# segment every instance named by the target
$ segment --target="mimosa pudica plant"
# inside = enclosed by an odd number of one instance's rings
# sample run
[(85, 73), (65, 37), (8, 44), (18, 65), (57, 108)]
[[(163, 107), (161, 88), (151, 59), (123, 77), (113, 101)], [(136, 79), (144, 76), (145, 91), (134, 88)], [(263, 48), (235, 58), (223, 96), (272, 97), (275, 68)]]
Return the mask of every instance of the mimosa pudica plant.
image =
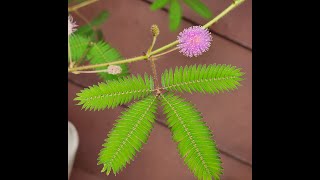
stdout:
[[(156, 68), (156, 61), (171, 52), (178, 50), (184, 55), (190, 58), (199, 56), (208, 50), (211, 44), (212, 38), (207, 28), (216, 22), (245, 0), (234, 0), (232, 4), (220, 14), (203, 26), (194, 26), (186, 29), (180, 33), (176, 41), (155, 50), (153, 48), (160, 33), (159, 29), (156, 24), (151, 27), (151, 33), (153, 37), (152, 43), (144, 55), (122, 60), (120, 55), (117, 51), (104, 41), (94, 43), (87, 37), (75, 33), (75, 23), (68, 17), (69, 27), (69, 66), (68, 71), (76, 74), (85, 73), (100, 73), (105, 81), (81, 90), (75, 99), (83, 109), (96, 111), (113, 108), (135, 101), (128, 107), (116, 121), (114, 127), (109, 133), (98, 158), (98, 164), (103, 166), (102, 171), (108, 175), (112, 172), (116, 175), (132, 161), (137, 153), (147, 141), (156, 119), (157, 106), (162, 106), (167, 119), (167, 125), (172, 133), (172, 139), (177, 143), (179, 154), (194, 175), (199, 179), (212, 179), (219, 180), (223, 170), (219, 153), (211, 131), (202, 118), (201, 114), (192, 103), (174, 93), (193, 93), (216, 94), (237, 89), (243, 79), (244, 72), (239, 68), (231, 65), (210, 64), (206, 65), (194, 65), (167, 69), (161, 75), (159, 80)], [(141, 60), (149, 61), (152, 69), (152, 75), (127, 75), (126, 64)], [(74, 66), (80, 59), (89, 59), (91, 65)], [(90, 69), (92, 71), (84, 71)]]

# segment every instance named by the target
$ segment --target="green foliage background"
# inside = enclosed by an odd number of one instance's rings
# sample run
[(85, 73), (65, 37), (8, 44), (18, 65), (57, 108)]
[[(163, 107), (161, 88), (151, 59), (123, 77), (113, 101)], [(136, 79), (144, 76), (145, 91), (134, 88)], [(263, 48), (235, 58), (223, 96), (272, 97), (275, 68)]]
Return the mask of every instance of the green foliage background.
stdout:
[(208, 7), (203, 3), (199, 0), (154, 0), (154, 1), (150, 7), (152, 11), (158, 10), (167, 6), (169, 6), (169, 27), (171, 31), (173, 31), (177, 30), (181, 22), (182, 14), (183, 16), (182, 7), (182, 3), (184, 3), (195, 12), (202, 17), (206, 19), (209, 19), (213, 17), (212, 13)]

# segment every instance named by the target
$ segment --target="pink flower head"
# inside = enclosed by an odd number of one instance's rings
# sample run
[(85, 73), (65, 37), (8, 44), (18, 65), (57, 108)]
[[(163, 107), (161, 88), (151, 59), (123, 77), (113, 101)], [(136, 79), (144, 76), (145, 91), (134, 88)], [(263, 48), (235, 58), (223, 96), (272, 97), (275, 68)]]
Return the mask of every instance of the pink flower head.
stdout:
[(191, 57), (195, 56), (196, 57), (200, 55), (208, 50), (211, 44), (212, 38), (211, 33), (206, 29), (201, 28), (201, 26), (193, 26), (183, 30), (183, 32), (180, 32), (178, 38), (179, 44), (177, 45), (180, 50), (179, 52), (181, 52), (186, 56)]
[(68, 16), (68, 36), (69, 36), (75, 31), (76, 31), (75, 27), (77, 27), (76, 23), (74, 22), (72, 16)]
[(109, 67), (108, 65), (107, 72), (107, 73), (112, 74), (114, 75), (119, 74), (122, 72), (122, 68), (120, 66), (114, 65), (110, 65)]

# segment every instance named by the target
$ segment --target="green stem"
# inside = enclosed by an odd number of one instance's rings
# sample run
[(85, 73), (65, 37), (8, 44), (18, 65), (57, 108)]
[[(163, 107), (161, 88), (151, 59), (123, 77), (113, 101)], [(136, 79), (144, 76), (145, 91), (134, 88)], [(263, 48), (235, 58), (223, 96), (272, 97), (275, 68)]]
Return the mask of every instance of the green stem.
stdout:
[(68, 12), (72, 12), (77, 10), (81, 8), (96, 2), (100, 0), (87, 0), (89, 1), (85, 1), (69, 8), (68, 7)]
[(146, 54), (148, 55), (146, 56), (150, 56), (150, 54), (155, 44), (157, 37), (158, 36), (154, 36), (153, 39), (152, 43)]
[[(91, 69), (95, 68), (108, 66), (111, 65), (120, 64), (131, 63), (136, 61), (145, 60), (149, 57), (146, 56), (138, 56), (138, 57), (126, 59), (126, 60), (115, 61), (113, 62), (100, 64), (84, 66), (80, 67), (70, 68), (69, 67), (68, 72), (71, 72), (79, 70)], [(205, 28), (208, 28), (222, 18), (232, 10), (245, 1), (246, 0), (234, 0), (232, 4), (217, 16), (210, 21), (201, 27)], [(179, 43), (177, 39), (176, 41), (170, 43), (166, 45), (151, 52), (147, 55), (150, 57), (150, 56), (155, 55), (162, 52), (175, 46)]]
[(155, 58), (159, 57), (174, 51), (180, 48), (176, 47), (174, 48), (173, 48), (167, 51), (157, 54), (151, 57)]
[(160, 48), (156, 50), (151, 52), (150, 55), (151, 56), (166, 50), (172, 47), (177, 45), (179, 42), (177, 41), (175, 41), (171, 43)]
[(87, 73), (96, 73), (103, 72), (107, 72), (107, 69), (102, 69), (104, 70), (100, 70), (88, 71), (75, 71), (72, 73), (76, 74)]
[(101, 67), (103, 67), (111, 65), (117, 65), (121, 64), (130, 63), (141, 60), (143, 60), (147, 59), (147, 56), (139, 56), (137, 57), (131, 58), (123, 60), (111, 62), (109, 63), (98, 64), (92, 65), (83, 66), (79, 67), (71, 68), (68, 69), (68, 72), (81, 71), (79, 70), (93, 69)]
[(206, 28), (207, 28), (214, 24), (215, 23), (226, 15), (232, 10), (238, 6), (246, 0), (234, 0), (232, 4), (222, 12), (213, 19), (201, 27)]

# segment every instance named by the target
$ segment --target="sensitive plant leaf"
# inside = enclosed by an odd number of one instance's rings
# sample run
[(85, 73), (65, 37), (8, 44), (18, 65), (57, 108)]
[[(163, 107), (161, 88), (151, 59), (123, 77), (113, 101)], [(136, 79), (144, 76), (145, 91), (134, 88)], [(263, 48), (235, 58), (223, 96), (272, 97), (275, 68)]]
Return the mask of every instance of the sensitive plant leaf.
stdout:
[[(101, 41), (97, 43), (93, 43), (93, 44), (90, 50), (87, 55), (87, 59), (89, 60), (90, 64), (98, 64), (110, 62), (113, 62), (122, 58), (118, 51), (105, 42)], [(104, 80), (109, 80), (116, 79), (120, 77), (123, 77), (128, 75), (128, 66), (124, 64), (122, 64), (118, 66), (120, 66), (122, 70), (121, 74), (119, 74), (115, 75), (104, 72), (100, 72), (98, 73), (100, 77)], [(107, 68), (105, 67), (99, 67), (101, 68), (96, 68), (96, 70), (102, 70)]]
[(208, 19), (212, 17), (212, 13), (208, 7), (200, 1), (198, 0), (184, 0), (185, 3), (193, 10), (197, 13), (204, 18), (207, 18)]
[(168, 5), (169, 0), (155, 0), (152, 4), (151, 6), (151, 10), (155, 10), (163, 8), (167, 3)]
[(151, 77), (145, 74), (144, 79), (139, 75), (137, 76), (118, 78), (120, 79), (109, 81), (105, 83), (100, 83), (96, 85), (86, 88), (79, 93), (78, 92), (75, 100), (80, 101), (77, 105), (82, 105), (82, 108), (86, 109), (95, 110), (102, 110), (106, 108), (114, 108), (120, 105), (130, 102), (130, 101), (140, 99), (152, 93), (154, 89), (154, 83)]
[(90, 42), (89, 38), (84, 37), (79, 35), (74, 34), (69, 37), (70, 48), (72, 60), (74, 62), (76, 62), (82, 58), (85, 54), (85, 53), (89, 47)]
[(179, 26), (181, 21), (182, 15), (182, 9), (178, 1), (177, 0), (173, 0), (170, 5), (169, 14), (169, 24), (170, 22), (169, 26), (171, 31), (173, 31), (177, 29), (178, 29)]
[(107, 11), (101, 11), (98, 16), (93, 19), (90, 23), (80, 27), (77, 29), (76, 33), (84, 36), (91, 37), (94, 35), (95, 31), (94, 32), (93, 28), (96, 28), (97, 31), (97, 28), (105, 22), (109, 15)]
[(147, 141), (150, 133), (153, 127), (153, 123), (155, 122), (155, 115), (157, 107), (157, 96), (151, 95), (146, 98), (140, 101), (133, 104), (129, 107), (127, 111), (123, 112), (122, 115), (115, 125), (115, 126), (112, 130), (108, 135), (108, 137), (103, 145), (104, 148), (100, 151), (98, 161), (99, 159), (99, 163), (104, 165), (102, 172), (106, 172), (108, 176), (112, 170), (114, 174), (118, 173), (128, 164), (132, 161), (135, 156), (137, 152), (141, 150), (143, 143), (144, 145)]
[(208, 93), (212, 94), (237, 89), (237, 87), (241, 85), (238, 83), (244, 79), (240, 78), (244, 75), (240, 68), (236, 68), (235, 66), (228, 65), (212, 65), (197, 65), (181, 67), (180, 68), (176, 67), (174, 71), (172, 69), (166, 70), (162, 75), (162, 85), (165, 90), (171, 91), (188, 92), (190, 93), (195, 92)]
[(167, 123), (172, 132), (173, 140), (178, 143), (178, 149), (181, 157), (187, 165), (191, 171), (199, 180), (206, 179), (212, 179), (213, 176), (215, 180), (219, 180), (222, 173), (221, 161), (218, 150), (215, 143), (212, 138), (212, 134), (209, 128), (205, 124), (202, 120), (200, 113), (193, 106), (193, 105), (181, 98), (172, 94), (165, 94), (161, 96), (161, 102), (164, 108), (163, 110), (166, 115), (167, 119)]

